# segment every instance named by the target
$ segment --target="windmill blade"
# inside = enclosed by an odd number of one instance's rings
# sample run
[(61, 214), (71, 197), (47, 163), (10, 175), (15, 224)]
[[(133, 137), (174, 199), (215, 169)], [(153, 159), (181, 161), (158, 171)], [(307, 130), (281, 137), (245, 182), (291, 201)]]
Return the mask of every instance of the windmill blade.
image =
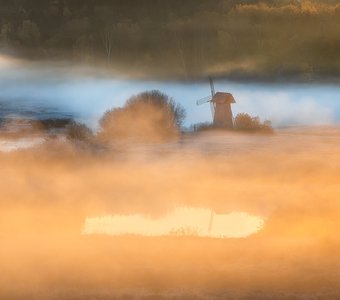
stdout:
[(212, 98), (211, 96), (207, 96), (207, 97), (202, 98), (196, 101), (196, 104), (199, 105), (209, 102), (211, 102)]
[(212, 77), (209, 77), (210, 86), (211, 90), (211, 92), (212, 98), (215, 94), (215, 89)]

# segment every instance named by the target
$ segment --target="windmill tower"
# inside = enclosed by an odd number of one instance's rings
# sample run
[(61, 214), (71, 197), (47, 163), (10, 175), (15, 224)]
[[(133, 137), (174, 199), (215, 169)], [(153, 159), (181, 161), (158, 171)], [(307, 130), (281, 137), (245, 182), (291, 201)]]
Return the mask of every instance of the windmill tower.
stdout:
[(212, 113), (214, 127), (219, 128), (233, 128), (233, 117), (231, 108), (231, 104), (236, 103), (236, 102), (232, 94), (224, 92), (215, 92), (214, 84), (212, 79), (210, 76), (209, 78), (211, 90), (211, 96), (210, 96), (197, 100), (197, 106), (205, 103), (210, 102), (211, 109)]

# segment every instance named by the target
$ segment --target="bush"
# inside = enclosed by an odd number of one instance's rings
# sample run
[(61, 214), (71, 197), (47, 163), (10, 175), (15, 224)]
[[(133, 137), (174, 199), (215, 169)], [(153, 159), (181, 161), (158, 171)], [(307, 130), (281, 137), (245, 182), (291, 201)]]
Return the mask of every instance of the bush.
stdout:
[(76, 121), (75, 121), (70, 122), (66, 127), (66, 137), (72, 140), (83, 141), (88, 141), (92, 138), (93, 134), (91, 130), (85, 125), (77, 122)]
[(42, 132), (44, 128), (41, 122), (37, 120), (26, 119), (22, 118), (11, 118), (7, 119), (4, 119), (0, 120), (0, 132), (9, 136), (17, 136), (24, 135), (37, 134)]
[(178, 136), (180, 129), (185, 117), (185, 112), (184, 108), (166, 95), (156, 90), (141, 93), (128, 99), (125, 105), (121, 108), (116, 108), (106, 111), (100, 121), (101, 131), (99, 135), (102, 139), (109, 141), (113, 139), (131, 139), (143, 141), (151, 141), (162, 140)]
[(206, 122), (202, 123), (198, 123), (191, 126), (191, 129), (196, 132), (203, 131), (205, 131), (215, 129), (212, 123)]
[(235, 117), (234, 124), (234, 128), (237, 130), (253, 132), (265, 132), (269, 133), (273, 132), (273, 130), (271, 122), (267, 120), (262, 123), (261, 122), (259, 117), (251, 117), (249, 114), (245, 113), (240, 113)]

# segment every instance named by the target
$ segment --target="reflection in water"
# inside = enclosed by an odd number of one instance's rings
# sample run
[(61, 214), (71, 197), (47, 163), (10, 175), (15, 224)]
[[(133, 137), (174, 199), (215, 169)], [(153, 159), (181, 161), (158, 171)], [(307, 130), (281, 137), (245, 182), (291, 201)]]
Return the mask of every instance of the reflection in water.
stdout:
[(234, 212), (227, 214), (217, 214), (208, 209), (200, 208), (194, 208), (182, 207), (176, 209), (172, 212), (160, 218), (152, 218), (141, 214), (127, 215), (110, 215), (99, 217), (87, 218), (84, 225), (83, 233), (88, 235), (93, 234), (122, 235), (129, 234), (147, 236), (160, 236), (169, 235), (184, 236), (186, 235), (193, 236), (223, 238), (230, 238), (245, 237), (260, 230), (263, 224), (263, 219), (257, 216), (252, 216), (246, 213), (240, 212)]

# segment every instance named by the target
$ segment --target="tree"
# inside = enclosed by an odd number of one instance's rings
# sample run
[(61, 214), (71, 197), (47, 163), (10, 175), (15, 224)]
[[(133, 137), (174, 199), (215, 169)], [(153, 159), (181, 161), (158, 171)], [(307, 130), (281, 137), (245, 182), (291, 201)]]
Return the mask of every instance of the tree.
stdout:
[(108, 141), (115, 138), (125, 138), (148, 141), (162, 140), (178, 136), (180, 129), (185, 117), (185, 109), (171, 98), (157, 90), (154, 90), (141, 93), (128, 99), (125, 105), (121, 108), (112, 109), (107, 111), (101, 119), (100, 123), (102, 130), (99, 136)]
[(104, 31), (102, 34), (102, 40), (104, 47), (108, 66), (110, 66), (111, 62), (111, 58), (113, 43), (113, 26), (108, 26)]
[(168, 126), (175, 126), (179, 128), (182, 125), (186, 115), (185, 109), (178, 103), (177, 103), (171, 98), (158, 90), (154, 90), (141, 93), (136, 96), (131, 97), (126, 103), (125, 108), (137, 108), (140, 104), (151, 105), (157, 107), (161, 110), (167, 115), (168, 119)]
[(5, 48), (9, 46), (11, 42), (12, 28), (10, 24), (6, 23), (0, 27), (0, 46), (4, 48)]
[(18, 30), (17, 34), (19, 39), (22, 44), (22, 45), (29, 46), (37, 46), (40, 40), (40, 32), (38, 27), (37, 24), (32, 21), (28, 20), (24, 20), (21, 27)]

